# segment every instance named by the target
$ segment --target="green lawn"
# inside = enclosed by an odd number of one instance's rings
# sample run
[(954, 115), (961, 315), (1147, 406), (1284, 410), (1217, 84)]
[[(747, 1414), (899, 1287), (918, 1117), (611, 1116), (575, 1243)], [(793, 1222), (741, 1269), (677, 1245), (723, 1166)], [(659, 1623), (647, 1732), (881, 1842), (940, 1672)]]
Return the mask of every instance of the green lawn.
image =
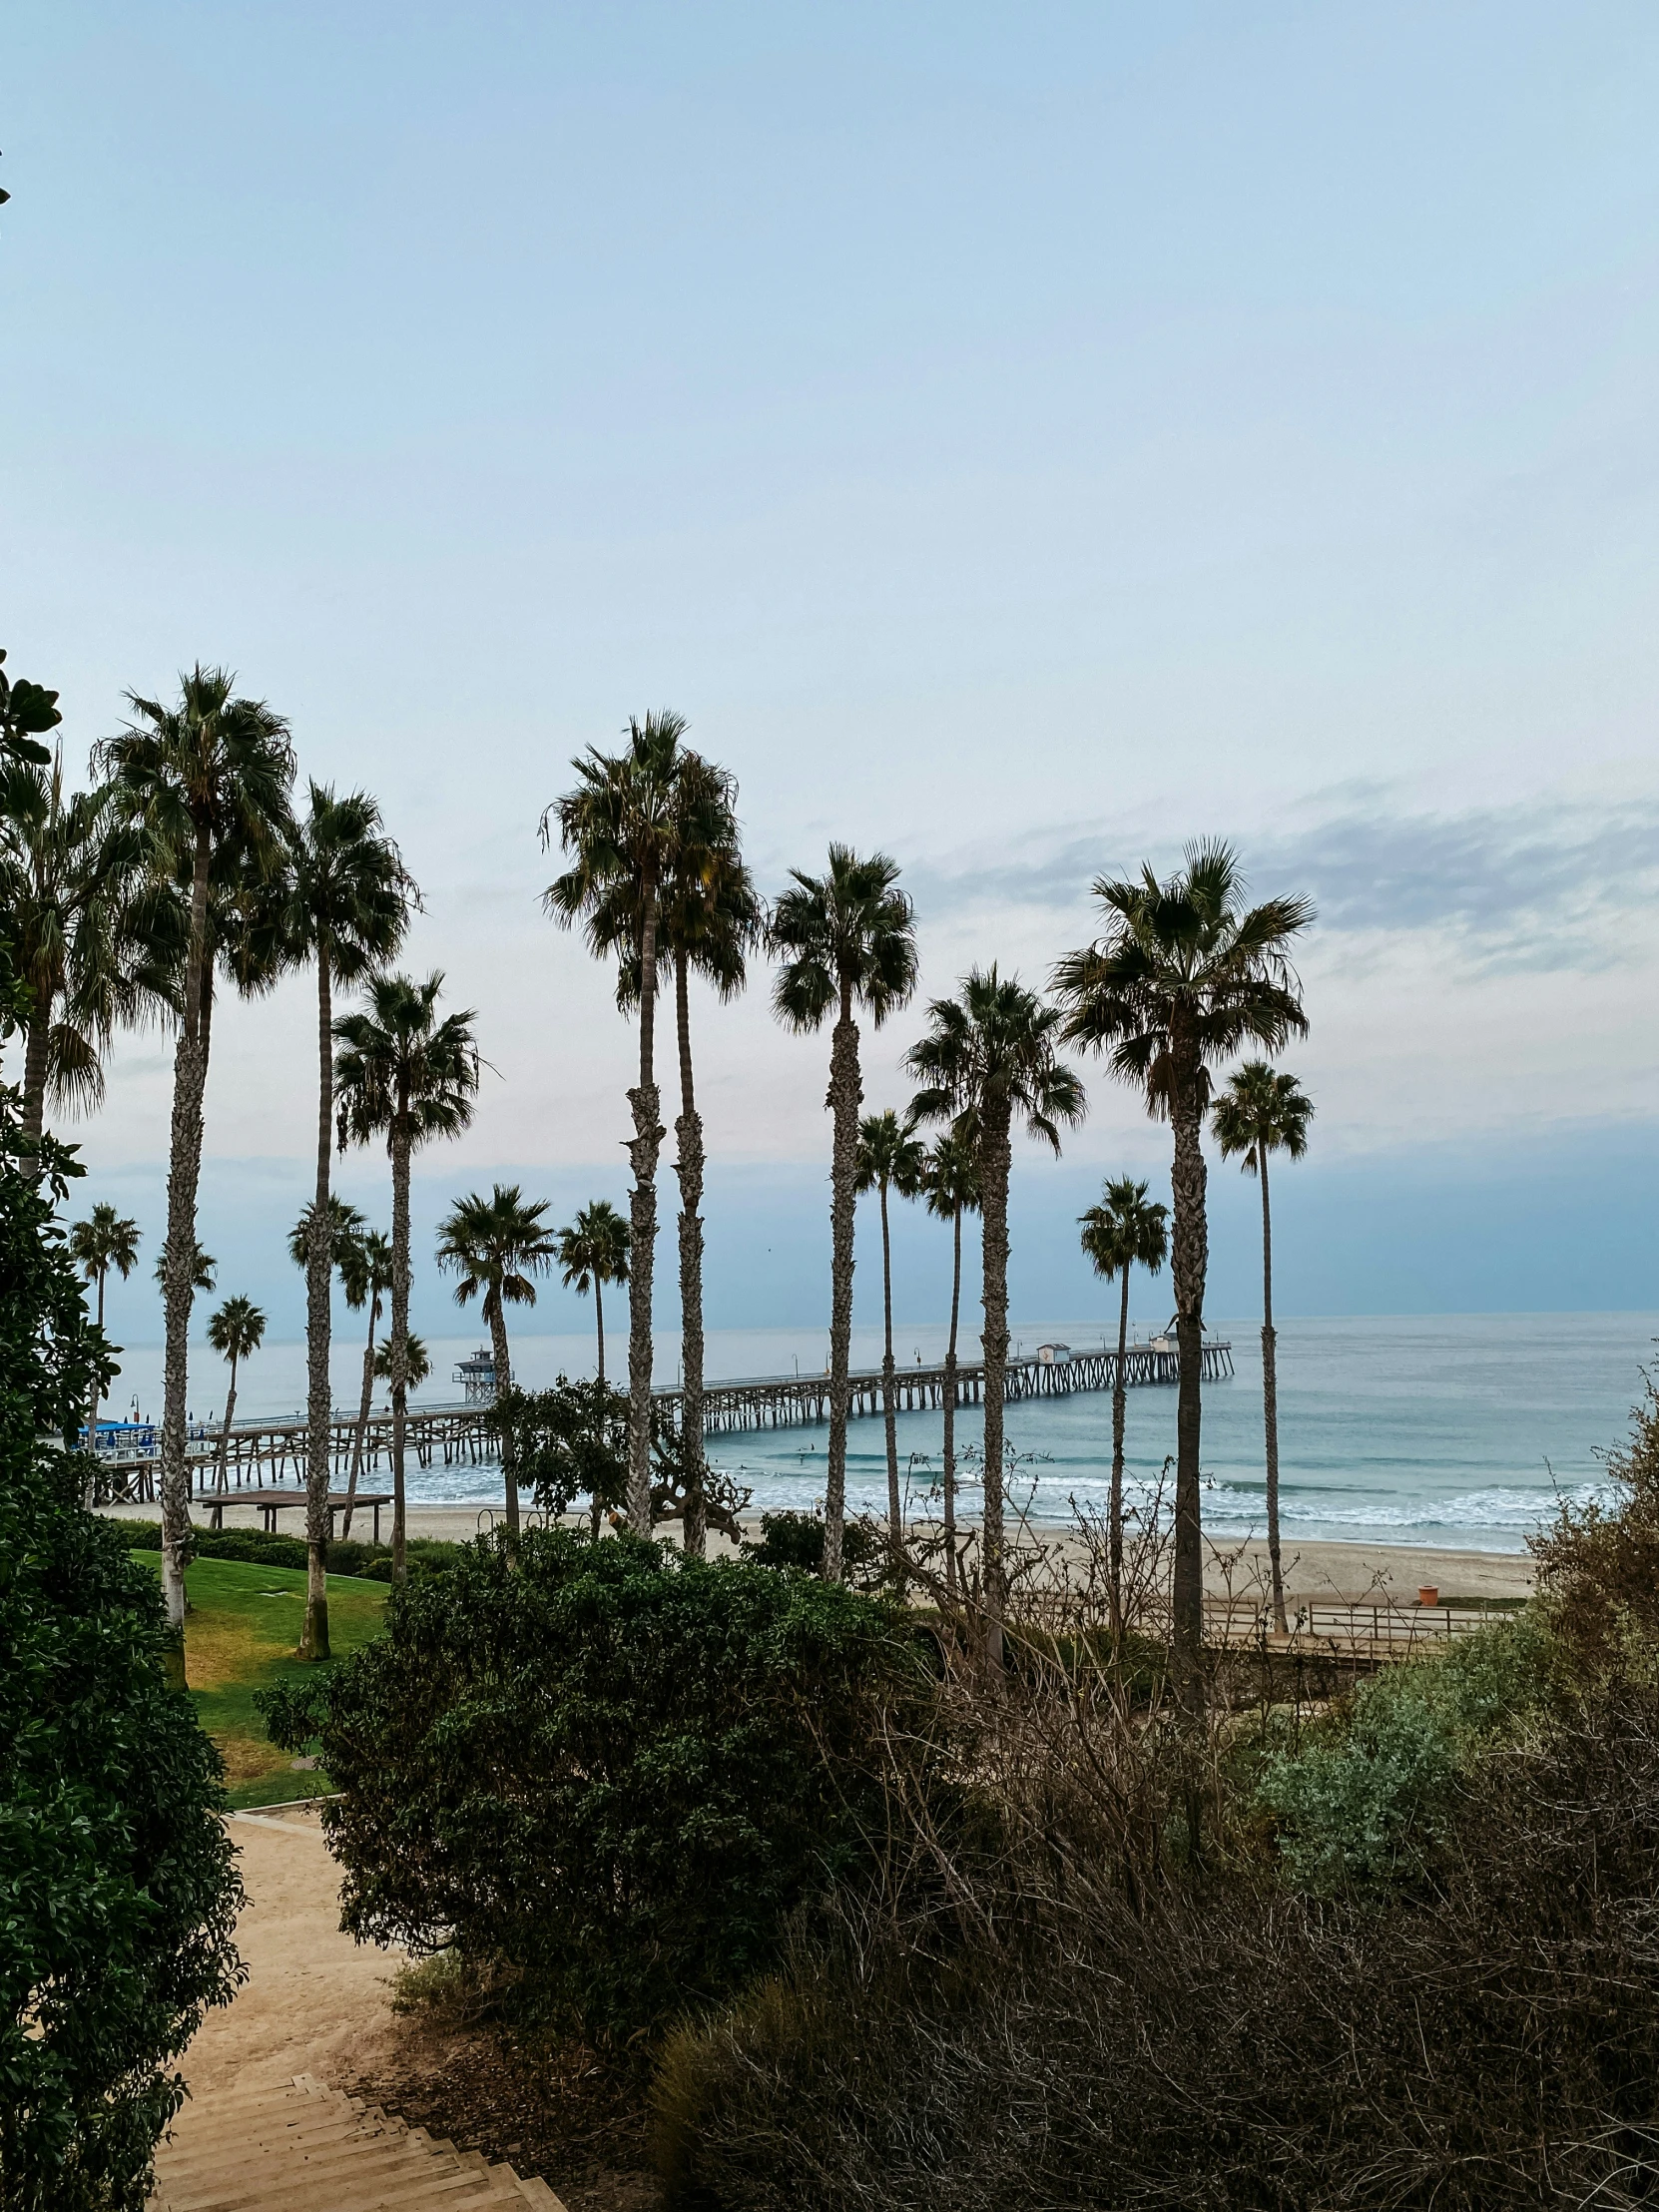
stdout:
[[(269, 1744), (252, 1693), (301, 1669), (293, 1654), (302, 1623), (305, 1581), (304, 1571), (199, 1558), (187, 1570), (186, 1673), (201, 1723), (222, 1752), (232, 1806), (247, 1808), (313, 1794), (330, 1786), (321, 1771), (295, 1771), (289, 1756)], [(388, 1590), (386, 1584), (349, 1577), (328, 1577), (330, 1642), (336, 1658), (346, 1655), (378, 1631)], [(160, 1570), (160, 1555), (138, 1552), (134, 1556)]]

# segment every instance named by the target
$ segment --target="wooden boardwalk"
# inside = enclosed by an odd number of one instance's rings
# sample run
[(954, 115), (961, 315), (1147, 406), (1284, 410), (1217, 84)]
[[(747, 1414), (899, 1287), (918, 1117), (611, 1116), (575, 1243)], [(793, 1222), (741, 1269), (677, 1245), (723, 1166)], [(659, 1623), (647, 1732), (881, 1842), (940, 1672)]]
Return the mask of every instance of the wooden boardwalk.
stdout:
[[(233, 1424), (221, 1478), (218, 1428), (200, 1424), (190, 1432), (189, 1455), (197, 1494), (207, 1498), (287, 1480), (304, 1483), (307, 1428), (301, 1415)], [(829, 1375), (745, 1379), (708, 1384), (704, 1404), (704, 1433), (719, 1435), (828, 1424)], [(476, 1403), (409, 1409), (406, 1421), (406, 1450), (419, 1469), (493, 1463), (497, 1450), (484, 1425), (487, 1406)], [(1009, 1361), (1003, 1398), (1009, 1402), (1112, 1390), (1118, 1365), (1115, 1347)], [(139, 1500), (154, 1499), (158, 1457), (156, 1428), (116, 1430), (101, 1454), (113, 1472), (120, 1493)], [(1128, 1347), (1124, 1377), (1126, 1387), (1172, 1385), (1179, 1381), (1179, 1356), (1170, 1340)], [(945, 1367), (912, 1365), (895, 1369), (894, 1399), (898, 1411), (942, 1409), (947, 1380)], [(391, 1467), (390, 1411), (372, 1412), (362, 1435), (359, 1482)], [(337, 1412), (332, 1423), (331, 1478), (336, 1487), (347, 1479), (357, 1451), (357, 1417)], [(882, 1413), (882, 1378), (877, 1370), (852, 1375), (849, 1416), (870, 1417)], [(1203, 1381), (1214, 1382), (1233, 1376), (1230, 1343), (1212, 1339), (1203, 1348)], [(956, 1402), (963, 1407), (983, 1402), (984, 1367), (962, 1363), (956, 1370)], [(672, 1386), (654, 1393), (677, 1420), (684, 1393)]]

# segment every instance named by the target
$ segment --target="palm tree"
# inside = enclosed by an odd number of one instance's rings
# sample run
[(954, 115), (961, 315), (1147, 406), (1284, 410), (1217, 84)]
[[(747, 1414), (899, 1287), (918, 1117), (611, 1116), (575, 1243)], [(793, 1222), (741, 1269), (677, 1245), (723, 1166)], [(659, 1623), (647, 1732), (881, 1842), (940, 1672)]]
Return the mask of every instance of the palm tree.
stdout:
[[(165, 1300), (164, 1409), (161, 1442), (163, 1577), (169, 1618), (182, 1637), (185, 1610), (184, 1553), (189, 1534), (189, 1471), (186, 1458), (189, 1324), (193, 1297), (191, 1271), (203, 1136), (214, 943), (210, 930), (210, 890), (234, 858), (249, 881), (269, 880), (281, 866), (291, 820), (288, 797), (294, 763), (285, 722), (262, 702), (236, 697), (231, 673), (197, 664), (172, 707), (129, 694), (135, 722), (94, 752), (95, 773), (112, 775), (130, 814), (147, 834), (152, 872), (163, 883), (190, 880), (170, 1144)], [(183, 1680), (182, 1641), (171, 1663), (176, 1679)]]
[(1108, 1519), (1109, 1597), (1114, 1633), (1122, 1627), (1123, 1492), (1126, 1403), (1126, 1362), (1131, 1272), (1138, 1263), (1155, 1276), (1166, 1262), (1168, 1208), (1149, 1199), (1147, 1182), (1124, 1177), (1104, 1182), (1101, 1204), (1090, 1208), (1079, 1219), (1082, 1249), (1105, 1281), (1121, 1280), (1120, 1321), (1113, 1398), (1113, 1452)]
[(73, 1110), (95, 1107), (103, 1096), (102, 1054), (116, 1026), (146, 1010), (145, 962), (129, 928), (128, 899), (143, 850), (143, 838), (108, 784), (65, 798), (61, 748), (46, 767), (12, 760), (0, 772), (0, 906), (7, 914), (14, 965), (27, 994), (21, 1134), (29, 1150), (39, 1141), (48, 1098)]
[(682, 831), (680, 784), (688, 758), (679, 747), (686, 720), (669, 710), (630, 721), (627, 751), (611, 757), (592, 749), (572, 763), (579, 783), (545, 812), (540, 828), (545, 845), (556, 822), (560, 843), (574, 864), (544, 892), (544, 908), (565, 927), (586, 916), (590, 946), (601, 957), (616, 949), (619, 909), (633, 917), (638, 954), (639, 1081), (628, 1093), (635, 1134), (628, 1148), (635, 1179), (630, 1201), (630, 1398), (628, 1504), (630, 1525), (640, 1536), (650, 1536), (654, 1258), (657, 1226), (656, 1173), (663, 1131), (654, 1057), (661, 896)]
[(1111, 1071), (1141, 1089), (1151, 1115), (1170, 1122), (1174, 1137), (1172, 1267), (1177, 1315), (1179, 1379), (1173, 1589), (1174, 1641), (1178, 1687), (1192, 1709), (1200, 1699), (1203, 1608), (1200, 1470), (1203, 1314), (1208, 1252), (1205, 1163), (1200, 1139), (1214, 1068), (1254, 1041), (1272, 1051), (1308, 1026), (1289, 952), (1315, 914), (1309, 899), (1283, 896), (1249, 908), (1236, 853), (1224, 842), (1189, 845), (1183, 867), (1161, 883), (1149, 863), (1138, 879), (1097, 879), (1093, 887), (1107, 921), (1103, 937), (1059, 962), (1053, 982), (1066, 1011), (1065, 1037), (1110, 1053)]
[[(338, 1269), (343, 1284), (351, 1263), (352, 1248), (367, 1231), (366, 1219), (358, 1208), (331, 1193), (326, 1201), (328, 1217), (327, 1241), (332, 1266)], [(308, 1270), (312, 1239), (314, 1201), (307, 1200), (301, 1208), (287, 1239), (288, 1255), (297, 1269)]]
[(210, 1318), (207, 1334), (210, 1346), (230, 1361), (230, 1379), (217, 1458), (216, 1487), (223, 1491), (228, 1485), (228, 1445), (235, 1412), (239, 1363), (261, 1348), (268, 1317), (244, 1295), (228, 1299)]
[(952, 1290), (945, 1367), (943, 1417), (943, 1513), (947, 1592), (954, 1592), (957, 1570), (955, 1511), (956, 1475), (954, 1423), (957, 1395), (957, 1354), (962, 1248), (962, 1214), (979, 1210), (981, 1193), (974, 1147), (947, 1129), (938, 1136), (926, 1159), (925, 1193), (928, 1212), (951, 1223), (953, 1256)]
[[(217, 1275), (217, 1260), (193, 1239), (186, 1267), (187, 1279), (192, 1293), (212, 1293), (216, 1287)], [(169, 1281), (169, 1256), (165, 1250), (158, 1257), (154, 1273), (157, 1286), (166, 1294)]]
[(774, 1008), (780, 1020), (797, 1032), (816, 1032), (834, 1013), (827, 1105), (832, 1116), (830, 1381), (824, 1575), (830, 1581), (841, 1580), (854, 1243), (854, 1214), (858, 1111), (862, 1098), (856, 1010), (867, 1011), (875, 1028), (911, 998), (918, 964), (912, 901), (897, 886), (898, 865), (881, 852), (860, 859), (847, 845), (830, 844), (827, 872), (818, 878), (797, 870), (775, 905), (768, 930), (772, 946), (782, 963), (774, 988)]
[(602, 1390), (605, 1382), (605, 1352), (602, 1289), (607, 1282), (621, 1287), (629, 1282), (629, 1226), (608, 1201), (594, 1201), (579, 1211), (573, 1223), (559, 1232), (558, 1253), (564, 1286), (585, 1296), (591, 1286), (596, 1302), (597, 1348), (597, 1380)]
[[(106, 1281), (112, 1267), (125, 1282), (136, 1269), (141, 1232), (136, 1221), (120, 1216), (112, 1203), (98, 1202), (88, 1219), (73, 1225), (69, 1241), (69, 1253), (97, 1290), (97, 1327), (101, 1333), (104, 1328)], [(92, 1405), (89, 1426), (95, 1442), (103, 1392), (100, 1386)]]
[[(429, 1352), (422, 1338), (409, 1332), (403, 1341), (403, 1359), (404, 1379), (407, 1389), (419, 1390), (429, 1379), (431, 1367)], [(395, 1361), (392, 1339), (388, 1338), (380, 1347), (374, 1358), (375, 1379), (392, 1383)]]
[(1241, 1157), (1244, 1172), (1259, 1175), (1262, 1196), (1264, 1309), (1262, 1333), (1268, 1543), (1276, 1630), (1284, 1632), (1287, 1626), (1280, 1544), (1276, 1346), (1272, 1301), (1272, 1237), (1268, 1163), (1270, 1153), (1281, 1149), (1292, 1161), (1304, 1157), (1314, 1106), (1293, 1075), (1277, 1072), (1267, 1061), (1253, 1060), (1234, 1071), (1224, 1094), (1213, 1104), (1212, 1125), (1223, 1158)]
[(391, 1244), (385, 1233), (365, 1228), (341, 1251), (336, 1244), (336, 1254), (346, 1303), (354, 1311), (368, 1310), (368, 1328), (358, 1412), (341, 1526), (342, 1536), (349, 1536), (357, 1485), (362, 1465), (375, 1372), (375, 1335), (382, 1309), (382, 1299), (392, 1282)]
[(405, 1445), (408, 1314), (411, 1275), (409, 1211), (410, 1165), (413, 1148), (435, 1137), (458, 1135), (471, 1122), (480, 1069), (470, 1010), (436, 1018), (444, 975), (435, 970), (423, 983), (405, 975), (378, 975), (366, 982), (367, 1007), (334, 1023), (338, 1136), (341, 1146), (385, 1137), (392, 1176), (392, 1258), (391, 1315), (387, 1370), (391, 1386), (394, 1578), (401, 1581), (405, 1572)]
[[(536, 1304), (535, 1276), (545, 1273), (556, 1256), (556, 1240), (543, 1221), (549, 1202), (525, 1203), (519, 1186), (495, 1185), (490, 1199), (474, 1193), (458, 1200), (439, 1227), (438, 1265), (460, 1275), (454, 1298), (462, 1305), (481, 1292), (483, 1317), (490, 1330), (494, 1364), (494, 1385), (498, 1399), (513, 1386), (505, 1312), (506, 1304)], [(508, 1542), (516, 1546), (519, 1531), (518, 1488), (510, 1441), (503, 1437), (503, 1456)]]
[(930, 1030), (906, 1054), (906, 1068), (923, 1086), (911, 1107), (918, 1120), (948, 1119), (975, 1153), (981, 1195), (985, 1504), (982, 1521), (988, 1655), (999, 1664), (1007, 1587), (1003, 1514), (1003, 1412), (1007, 1352), (1008, 1198), (1013, 1117), (1022, 1115), (1028, 1133), (1060, 1152), (1060, 1125), (1080, 1122), (1086, 1109), (1083, 1088), (1074, 1070), (1056, 1058), (1054, 1044), (1061, 1016), (1013, 977), (1003, 978), (995, 965), (970, 971), (957, 998), (934, 1000), (929, 1009)]
[(330, 1657), (325, 1573), (331, 1457), (330, 1150), (333, 1131), (333, 993), (335, 984), (354, 984), (395, 956), (418, 894), (393, 841), (384, 833), (377, 803), (361, 791), (342, 796), (310, 781), (307, 814), (295, 824), (290, 842), (290, 868), (280, 922), (283, 954), (291, 966), (315, 961), (318, 999), (319, 1092), (314, 1197), (306, 1213), (311, 1245), (306, 1255), (307, 1433), (307, 1590), (305, 1622), (298, 1649), (301, 1659), (320, 1660)]
[[(747, 981), (747, 954), (762, 934), (763, 906), (743, 858), (736, 815), (736, 783), (726, 772), (692, 751), (682, 750), (674, 786), (671, 836), (658, 889), (658, 962), (671, 961), (674, 976), (681, 1110), (675, 1125), (681, 1198), (679, 1241), (682, 1341), (681, 1432), (685, 1442), (684, 1546), (697, 1556), (706, 1550), (706, 1470), (703, 1439), (704, 1369), (702, 1200), (705, 1158), (702, 1121), (696, 1102), (691, 1040), (689, 978), (694, 970), (712, 984), (724, 1002), (736, 997)], [(642, 929), (635, 878), (623, 876), (588, 909), (587, 935), (596, 951), (614, 952), (619, 958), (618, 1004), (626, 1013), (640, 1005)]]
[(889, 1190), (906, 1199), (918, 1196), (924, 1186), (927, 1154), (912, 1132), (913, 1125), (890, 1110), (863, 1118), (858, 1125), (853, 1188), (859, 1196), (873, 1190), (878, 1194), (881, 1235), (884, 1332), (882, 1385), (887, 1471), (890, 1547), (896, 1564), (902, 1557), (903, 1545), (897, 1459), (895, 1389), (890, 1262)]

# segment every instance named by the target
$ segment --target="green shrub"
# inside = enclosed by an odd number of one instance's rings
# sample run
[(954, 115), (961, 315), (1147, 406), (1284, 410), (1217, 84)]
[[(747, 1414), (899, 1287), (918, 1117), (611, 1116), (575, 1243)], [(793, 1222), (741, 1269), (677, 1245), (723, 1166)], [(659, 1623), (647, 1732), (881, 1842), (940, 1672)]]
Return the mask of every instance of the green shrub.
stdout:
[(602, 1542), (557, 1527), (523, 1532), (515, 1566), (493, 1537), (464, 1548), (452, 1572), (393, 1592), (382, 1636), (323, 1678), (271, 1695), (265, 1703), (275, 1741), (293, 1749), (317, 1734), (323, 1764), (344, 1796), (325, 1813), (326, 1835), (344, 1870), (344, 1925), (357, 1936), (427, 1950), (453, 1938), (469, 1959), (520, 1968), (537, 1997), (575, 2015), (589, 2035), (629, 2035), (740, 1986), (774, 1959), (788, 1915), (863, 1864), (884, 1805), (867, 1753), (886, 1702), (921, 1689), (924, 1675), (900, 1618), (887, 1605), (839, 1587), (735, 1562), (689, 1562), (630, 1538)]
[(241, 1893), (222, 1823), (219, 1761), (185, 1697), (166, 1683), (167, 1630), (156, 1580), (133, 1560), (115, 1525), (82, 1508), (89, 1463), (36, 1440), (74, 1427), (101, 1355), (53, 1213), (74, 1165), (47, 1139), (43, 1184), (23, 1179), (4, 1151), (16, 1135), (9, 1099), (0, 1104), (0, 2204), (9, 2212), (131, 2212), (143, 2205), (154, 2143), (183, 2096), (172, 2067), (211, 2004), (227, 2001), (240, 1970), (231, 1939)]
[[(762, 1514), (762, 1538), (744, 1543), (743, 1556), (761, 1565), (822, 1575), (826, 1536), (823, 1514), (797, 1509)], [(881, 1531), (868, 1518), (853, 1518), (844, 1522), (842, 1538), (843, 1572), (852, 1586), (868, 1588), (878, 1585), (885, 1577), (889, 1550)]]
[[(237, 1528), (217, 1531), (194, 1529), (191, 1548), (194, 1557), (222, 1559), (260, 1565), (305, 1569), (308, 1551), (303, 1538), (279, 1532)], [(328, 1544), (327, 1571), (331, 1574), (388, 1581), (391, 1577), (391, 1548), (353, 1539), (340, 1539)], [(451, 1564), (460, 1546), (439, 1539), (414, 1539), (406, 1546), (410, 1563), (431, 1571)], [(131, 1549), (161, 1550), (161, 1523), (120, 1519), (109, 1523)]]
[(1293, 1882), (1319, 1891), (1353, 1881), (1380, 1881), (1415, 1871), (1443, 1828), (1458, 1780), (1495, 1737), (1512, 1731), (1547, 1706), (1560, 1662), (1548, 1634), (1535, 1618), (1523, 1617), (1484, 1628), (1431, 1657), (1387, 1668), (1359, 1687), (1328, 1719), (1307, 1731), (1299, 1745), (1270, 1759), (1257, 1786), (1257, 1802), (1278, 1820), (1280, 1853)]

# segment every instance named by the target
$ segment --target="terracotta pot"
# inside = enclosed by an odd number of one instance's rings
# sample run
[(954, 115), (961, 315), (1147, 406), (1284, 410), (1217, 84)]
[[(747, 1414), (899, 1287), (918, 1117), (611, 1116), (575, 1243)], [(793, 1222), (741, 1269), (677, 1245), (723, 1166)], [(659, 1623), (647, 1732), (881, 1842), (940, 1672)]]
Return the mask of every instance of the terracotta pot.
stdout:
[(1437, 1586), (1423, 1586), (1418, 1588), (1417, 1599), (1419, 1607), (1428, 1608), (1437, 1607), (1439, 1595)]

